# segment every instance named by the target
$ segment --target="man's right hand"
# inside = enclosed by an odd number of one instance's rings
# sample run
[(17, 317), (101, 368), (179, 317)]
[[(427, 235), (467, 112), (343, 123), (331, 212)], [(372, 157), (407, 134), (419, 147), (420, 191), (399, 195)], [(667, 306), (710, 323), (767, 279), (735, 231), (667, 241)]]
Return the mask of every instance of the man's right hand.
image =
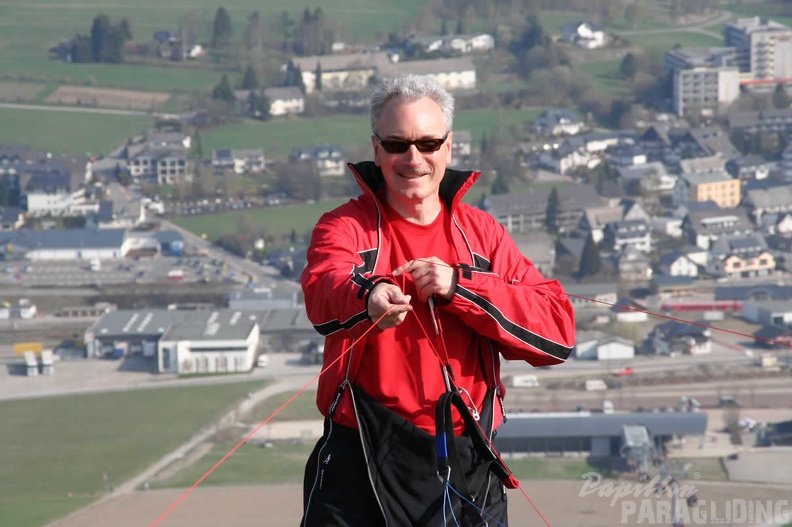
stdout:
[(375, 286), (368, 296), (368, 314), (370, 319), (377, 324), (380, 329), (385, 329), (397, 326), (405, 320), (407, 313), (411, 311), (412, 307), (410, 304), (411, 296), (404, 294), (398, 286), (387, 282), (381, 282)]

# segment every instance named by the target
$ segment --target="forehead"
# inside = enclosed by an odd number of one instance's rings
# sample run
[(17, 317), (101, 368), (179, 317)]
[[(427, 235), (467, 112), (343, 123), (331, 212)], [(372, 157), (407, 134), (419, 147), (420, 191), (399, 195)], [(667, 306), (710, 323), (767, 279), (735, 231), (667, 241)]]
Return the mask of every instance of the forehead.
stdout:
[(440, 106), (433, 100), (429, 98), (422, 98), (417, 100), (411, 101), (400, 99), (391, 99), (384, 107), (379, 120), (378, 129), (381, 136), (397, 136), (410, 138), (426, 136), (437, 136), (445, 133), (445, 122)]

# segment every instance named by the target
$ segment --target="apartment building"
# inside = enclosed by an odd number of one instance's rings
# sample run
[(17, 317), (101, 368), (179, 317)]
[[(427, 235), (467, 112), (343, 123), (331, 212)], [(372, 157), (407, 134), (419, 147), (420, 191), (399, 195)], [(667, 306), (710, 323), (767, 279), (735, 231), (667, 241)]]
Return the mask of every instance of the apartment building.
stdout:
[(737, 65), (735, 48), (680, 48), (667, 51), (665, 57), (666, 74), (672, 79), (672, 104), (674, 112), (680, 115), (695, 111), (709, 115), (726, 110), (731, 103), (739, 97), (740, 71)]
[(770, 83), (792, 79), (792, 29), (777, 22), (758, 17), (742, 18), (734, 22), (725, 24), (724, 29), (724, 40), (726, 45), (736, 49), (736, 62), (746, 84), (759, 83)]

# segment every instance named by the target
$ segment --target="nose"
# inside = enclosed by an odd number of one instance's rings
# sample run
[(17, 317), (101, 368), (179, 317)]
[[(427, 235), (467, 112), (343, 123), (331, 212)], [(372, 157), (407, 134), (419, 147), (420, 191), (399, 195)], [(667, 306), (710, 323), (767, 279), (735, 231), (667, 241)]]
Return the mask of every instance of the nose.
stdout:
[(407, 161), (411, 164), (419, 164), (423, 159), (423, 155), (420, 153), (415, 145), (410, 145), (408, 149), (405, 154)]

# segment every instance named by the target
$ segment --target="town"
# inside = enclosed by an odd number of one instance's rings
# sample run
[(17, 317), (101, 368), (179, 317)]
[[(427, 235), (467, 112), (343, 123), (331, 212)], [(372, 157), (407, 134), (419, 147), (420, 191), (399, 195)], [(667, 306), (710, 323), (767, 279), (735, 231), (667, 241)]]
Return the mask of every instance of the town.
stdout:
[[(620, 27), (611, 13), (573, 8), (546, 30), (547, 10), (527, 6), (545, 2), (511, 2), (508, 8), (524, 22), (509, 30), (499, 23), (482, 32), (468, 9), (453, 17), (440, 8), (430, 16), (440, 27), (392, 31), (379, 40), (344, 42), (333, 24), (333, 10), (307, 9), (297, 19), (285, 12), (276, 22), (254, 11), (235, 32), (225, 6), (199, 16), (194, 11), (143, 37), (128, 16), (96, 14), (90, 32), (52, 42), (47, 61), (68, 66), (96, 64), (212, 72), (212, 60), (238, 60), (209, 90), (187, 93), (87, 85), (50, 87), (32, 102), (20, 94), (21, 79), (0, 80), (0, 100), (19, 111), (33, 103), (47, 108), (146, 115), (145, 127), (103, 150), (80, 153), (0, 138), (0, 363), (0, 406), (20, 401), (226, 384), (236, 409), (190, 437), (162, 446), (155, 457), (86, 484), (77, 492), (107, 500), (186, 484), (176, 476), (215, 449), (250, 432), (245, 448), (281, 449), (301, 466), (307, 453), (288, 447), (322, 434), (319, 413), (256, 430), (257, 404), (298, 388), (321, 370), (323, 344), (306, 316), (299, 282), (310, 232), (320, 214), (357, 194), (346, 164), (369, 158), (366, 108), (374, 84), (403, 72), (430, 75), (455, 95), (459, 109), (453, 135), (453, 167), (484, 173), (469, 201), (499, 221), (544, 276), (560, 279), (575, 309), (578, 342), (567, 365), (537, 369), (504, 360), (509, 418), (497, 437), (506, 460), (565, 459), (623, 481), (695, 481), (696, 493), (656, 495), (673, 503), (673, 513), (652, 523), (677, 526), (694, 523), (698, 501), (783, 499), (792, 480), (772, 468), (789, 462), (792, 422), (789, 394), (792, 369), (792, 52), (792, 25), (694, 2), (671, 2), (671, 18), (720, 43), (646, 50), (630, 42), (641, 19), (655, 12), (654, 2), (623, 2)], [(622, 84), (620, 95), (606, 95), (578, 77), (586, 61), (611, 66)], [(639, 509), (604, 507), (590, 496), (579, 505), (602, 511), (603, 522), (586, 522), (583, 511), (559, 517), (555, 524), (610, 525)], [(28, 522), (20, 527), (76, 526), (103, 512), (74, 506), (42, 523)], [(786, 526), (789, 507), (747, 524)], [(249, 137), (266, 127), (279, 128), (271, 145)], [(718, 486), (726, 479), (737, 486), (732, 495)], [(494, 78), (517, 88), (493, 88)]]

